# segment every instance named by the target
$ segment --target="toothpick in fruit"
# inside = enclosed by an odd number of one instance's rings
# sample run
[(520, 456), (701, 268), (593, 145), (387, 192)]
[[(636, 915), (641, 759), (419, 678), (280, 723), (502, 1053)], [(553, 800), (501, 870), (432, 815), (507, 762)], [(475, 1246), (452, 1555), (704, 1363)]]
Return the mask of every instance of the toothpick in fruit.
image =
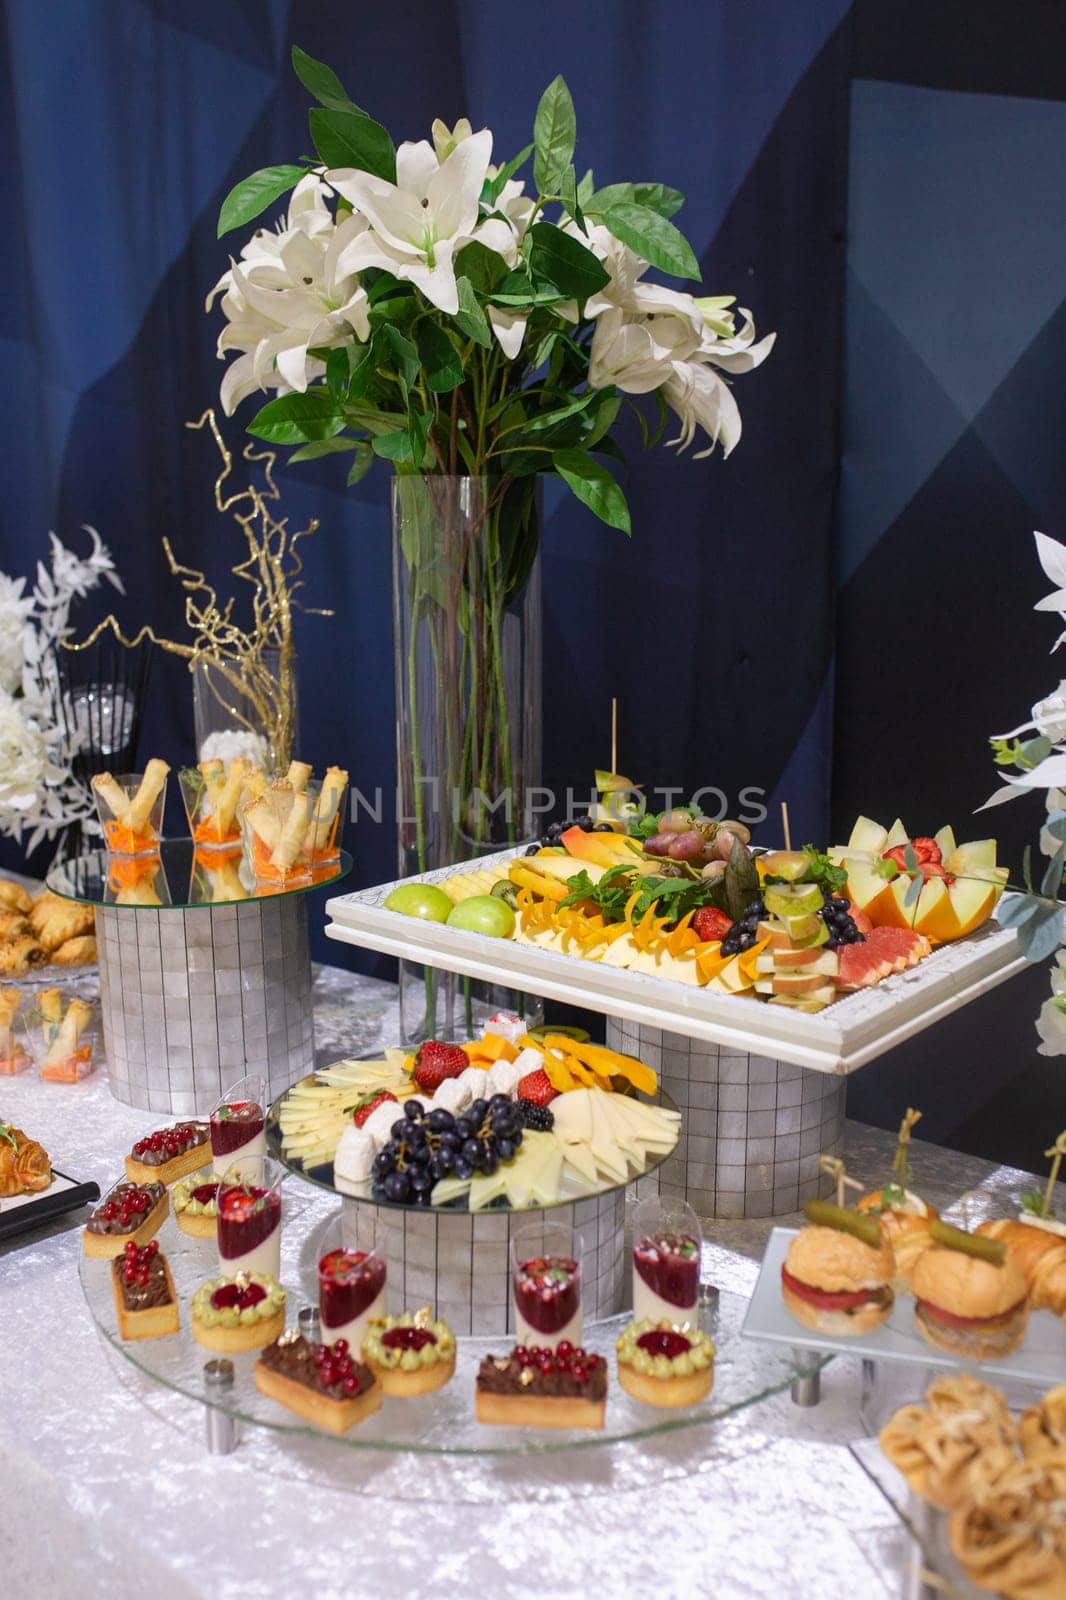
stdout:
[(618, 704), (617, 697), (612, 697), (611, 704), (611, 771), (613, 775), (619, 771), (617, 755), (617, 712)]
[(788, 807), (787, 802), (781, 802), (781, 811), (785, 851), (791, 851), (791, 840)]
[(1055, 1188), (1063, 1159), (1066, 1155), (1066, 1130), (1064, 1130), (1055, 1141), (1051, 1148), (1044, 1152), (1045, 1156), (1051, 1160), (1052, 1164), (1048, 1182), (1043, 1197), (1039, 1214), (1046, 1219), (1054, 1216), (1052, 1204)]
[(908, 1152), (912, 1129), (922, 1115), (921, 1111), (911, 1108), (907, 1108), (899, 1130), (896, 1150), (892, 1164), (892, 1170), (900, 1191), (905, 1194), (910, 1178)]

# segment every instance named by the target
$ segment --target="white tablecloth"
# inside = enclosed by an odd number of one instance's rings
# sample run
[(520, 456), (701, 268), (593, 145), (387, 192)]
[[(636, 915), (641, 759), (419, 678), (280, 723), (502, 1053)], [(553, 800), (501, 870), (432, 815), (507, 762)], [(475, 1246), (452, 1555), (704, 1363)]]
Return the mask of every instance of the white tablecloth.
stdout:
[[(851, 1458), (846, 1443), (860, 1434), (858, 1364), (838, 1359), (824, 1375), (822, 1405), (801, 1411), (783, 1395), (726, 1420), (653, 1441), (541, 1458), (479, 1461), (373, 1455), (250, 1429), (228, 1458), (207, 1455), (203, 1409), (145, 1378), (98, 1337), (80, 1292), (78, 1220), (0, 1253), (0, 1597), (60, 1600), (263, 1600), (306, 1593), (322, 1600), (431, 1594), (441, 1600), (655, 1596), (656, 1600), (881, 1597), (901, 1595), (906, 1543), (885, 1502)], [(103, 1072), (79, 1086), (53, 1086), (27, 1076), (0, 1081), (0, 1114), (42, 1140), (58, 1167), (106, 1185), (120, 1173), (122, 1155), (154, 1119), (112, 1101)], [(365, 1047), (388, 1016), (386, 988), (327, 969), (319, 975), (319, 1039), (328, 1055)], [(1019, 1176), (956, 1154), (915, 1145), (931, 1199), (945, 1199), (980, 1182), (1009, 1191)], [(766, 1224), (712, 1224), (717, 1282), (726, 1289), (750, 1288)], [(891, 1142), (883, 1134), (851, 1127), (854, 1166), (876, 1155), (881, 1171)]]

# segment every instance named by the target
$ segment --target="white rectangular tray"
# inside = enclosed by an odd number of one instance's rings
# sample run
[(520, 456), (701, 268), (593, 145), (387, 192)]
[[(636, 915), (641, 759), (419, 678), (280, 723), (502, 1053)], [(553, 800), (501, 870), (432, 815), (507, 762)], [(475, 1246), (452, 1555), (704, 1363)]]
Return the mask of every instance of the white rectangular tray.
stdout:
[[(808, 1329), (792, 1317), (783, 1303), (779, 1273), (797, 1229), (777, 1227), (773, 1228), (742, 1330), (743, 1336), (826, 1353), (848, 1354), (873, 1360), (910, 1363), (918, 1367), (954, 1369), (969, 1365), (929, 1344), (915, 1329), (914, 1300), (909, 1296), (897, 1298), (887, 1321), (871, 1332), (855, 1337), (833, 1337)], [(991, 1380), (1011, 1380), (1046, 1387), (1061, 1382), (1066, 1366), (1066, 1328), (1060, 1319), (1045, 1311), (1032, 1314), (1024, 1342), (1016, 1352), (1006, 1358), (980, 1363), (981, 1374)]]
[[(616, 968), (516, 942), (493, 938), (385, 910), (383, 903), (397, 882), (330, 898), (326, 934), (333, 939), (550, 998), (747, 1053), (756, 1053), (829, 1073), (848, 1074), (970, 1002), (1026, 967), (1014, 932), (991, 923), (964, 940), (944, 946), (914, 968), (839, 1001), (821, 1013), (809, 1014)], [(415, 881), (437, 882), (473, 866), (499, 869), (501, 877), (519, 851), (509, 850), (477, 861), (428, 872)]]

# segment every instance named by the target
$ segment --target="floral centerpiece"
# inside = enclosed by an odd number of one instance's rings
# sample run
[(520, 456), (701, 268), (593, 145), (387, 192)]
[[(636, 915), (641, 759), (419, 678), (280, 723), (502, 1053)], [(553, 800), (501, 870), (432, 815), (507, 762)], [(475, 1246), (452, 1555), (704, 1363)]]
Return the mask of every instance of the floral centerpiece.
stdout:
[(385, 128), (355, 104), (331, 68), (294, 48), (294, 70), (317, 103), (309, 112), (314, 156), (254, 173), (231, 189), (221, 208), (219, 235), (244, 226), (288, 193), (288, 212), (276, 229), (258, 227), (211, 292), (226, 318), (217, 349), (229, 362), (220, 393), (227, 413), (257, 391), (274, 392), (247, 425), (260, 440), (295, 446), (292, 461), (339, 455), (352, 485), (380, 458), (393, 468), (393, 549), (400, 871), (422, 871), (511, 843), (534, 832), (529, 792), (540, 782), (539, 478), (551, 474), (609, 526), (631, 532), (627, 499), (608, 462), (624, 459), (613, 432), (624, 402), (634, 406), (647, 444), (660, 440), (673, 412), (681, 450), (704, 437), (700, 457), (736, 447), (742, 422), (728, 379), (757, 367), (771, 351), (773, 335), (756, 342), (752, 317), (728, 296), (698, 298), (648, 277), (652, 268), (679, 279), (700, 279), (695, 253), (672, 219), (684, 198), (660, 182), (597, 184), (591, 170), (578, 177), (574, 102), (562, 76), (552, 81), (537, 105), (531, 142), (507, 160), (495, 163), (492, 131), (434, 121), (430, 138), (396, 145)]
[(122, 585), (109, 552), (94, 528), (84, 526), (92, 544), (87, 557), (78, 556), (50, 533), (50, 563), (38, 562), (34, 587), (26, 594), (26, 579), (0, 575), (0, 832), (26, 844), (27, 852), (78, 822), (96, 831), (96, 811), (89, 788), (72, 773), (72, 762), (80, 747), (80, 730), (69, 706), (64, 707), (56, 653), (71, 636), (70, 613), (72, 605), (106, 581), (121, 592)]
[[(1037, 1021), (1041, 1055), (1066, 1054), (1066, 959), (1061, 892), (1066, 860), (1066, 678), (1051, 693), (1032, 707), (1029, 720), (991, 740), (994, 759), (1005, 780), (981, 809), (998, 806), (1035, 791), (1042, 792), (1046, 814), (1039, 841), (1042, 853), (1049, 859), (1037, 891), (1033, 882), (1031, 849), (1027, 847), (1023, 867), (1025, 890), (998, 909), (999, 923), (1016, 928), (1021, 948), (1031, 962), (1041, 961), (1054, 954), (1051, 975), (1052, 994), (1043, 1005)], [(1066, 546), (1038, 531), (1034, 535), (1040, 565), (1056, 588), (1035, 606), (1036, 611), (1056, 613), (1066, 624)], [(1066, 642), (1066, 628), (1051, 647), (1053, 652)]]

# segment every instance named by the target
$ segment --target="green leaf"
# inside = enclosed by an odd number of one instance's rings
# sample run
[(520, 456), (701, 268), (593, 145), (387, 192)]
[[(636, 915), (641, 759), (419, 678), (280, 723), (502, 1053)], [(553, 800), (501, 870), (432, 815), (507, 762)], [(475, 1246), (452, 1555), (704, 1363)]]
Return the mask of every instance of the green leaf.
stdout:
[(608, 273), (596, 256), (579, 241), (548, 222), (538, 222), (528, 231), (531, 242), (530, 265), (536, 275), (545, 279), (565, 296), (584, 300), (608, 284), (610, 280)]
[(1045, 827), (1050, 836), (1058, 842), (1066, 841), (1066, 811), (1057, 810), (1048, 814)]
[(1019, 927), (1037, 915), (1044, 904), (1035, 894), (1023, 895), (1019, 894), (1000, 902), (996, 911), (996, 920), (1002, 928)]
[(288, 458), (288, 464), (318, 459), (329, 455), (349, 452), (357, 448), (357, 442), (347, 438), (332, 437), (318, 440), (303, 446), (292, 453)]
[(1047, 868), (1041, 886), (1041, 894), (1049, 899), (1057, 899), (1062, 884), (1064, 869), (1066, 865), (1066, 842), (1059, 846)]
[(609, 471), (586, 452), (581, 450), (562, 450), (556, 452), (553, 459), (556, 472), (567, 483), (574, 495), (608, 525), (619, 529), (628, 535), (631, 531), (630, 513), (623, 492)]
[(924, 878), (919, 874), (912, 877), (905, 892), (903, 904), (905, 909), (909, 909), (916, 905), (924, 887)]
[(336, 398), (342, 398), (345, 394), (350, 373), (349, 349), (337, 347), (330, 350), (326, 359), (326, 381), (331, 394)]
[(303, 394), (294, 393), (279, 397), (265, 404), (248, 425), (247, 431), (255, 437), (278, 444), (298, 444), (330, 438), (341, 432), (345, 425), (344, 413), (337, 408), (337, 403), (326, 388), (314, 388)]
[(627, 201), (612, 204), (603, 215), (603, 223), (615, 237), (635, 251), (652, 265), (670, 274), (699, 281), (701, 277), (698, 263), (689, 243), (672, 223), (647, 206)]
[(605, 393), (598, 408), (594, 424), (585, 441), (585, 446), (590, 449), (601, 442), (614, 424), (621, 406), (621, 396)]
[(440, 393), (451, 392), (463, 382), (464, 374), (461, 356), (444, 329), (430, 319), (419, 323), (415, 332), (418, 352), (428, 388), (432, 391)]
[(376, 436), (372, 442), (373, 455), (395, 462), (407, 462), (411, 460), (412, 452), (410, 429), (406, 427), (400, 430)]
[(453, 319), (459, 328), (466, 336), (485, 348), (492, 346), (492, 333), (488, 320), (469, 279), (465, 277), (457, 277), (459, 308)]
[(560, 187), (560, 192), (563, 209), (574, 221), (583, 233), (587, 234), (587, 229), (581, 207), (577, 195), (577, 182), (575, 168), (571, 164), (563, 175)]
[(353, 168), (366, 171), (390, 183), (396, 183), (395, 152), (391, 138), (385, 128), (364, 114), (316, 107), (310, 110), (311, 133), (318, 153), (327, 168)]
[(587, 212), (601, 215), (613, 205), (622, 202), (630, 202), (645, 206), (665, 218), (671, 217), (684, 204), (684, 197), (680, 191), (658, 183), (623, 183), (608, 186), (596, 191), (587, 198), (582, 196), (582, 204)]
[(499, 169), (494, 178), (488, 183), (489, 201), (494, 204), (505, 186), (527, 160), (533, 151), (533, 144), (528, 144)]
[(400, 365), (400, 378), (405, 390), (410, 388), (417, 378), (421, 365), (416, 347), (394, 325), (386, 323), (382, 326), (379, 332), (385, 346)]
[(509, 275), (509, 269), (501, 257), (478, 241), (471, 241), (460, 250), (454, 260), (456, 276), (465, 276), (480, 293), (489, 293), (498, 287)]
[(292, 66), (301, 83), (321, 105), (328, 108), (367, 115), (352, 102), (336, 74), (328, 65), (315, 59), (294, 44), (291, 54)]
[(346, 478), (346, 486), (354, 486), (365, 476), (372, 466), (375, 458), (374, 453), (370, 445), (363, 441), (357, 441), (355, 447), (355, 457)]
[(584, 209), (588, 209), (588, 204), (594, 192), (594, 181), (593, 172), (590, 167), (577, 185), (577, 201)]
[(1026, 960), (1032, 963), (1042, 962), (1055, 953), (1062, 941), (1062, 914), (1058, 907), (1042, 902), (1035, 915), (1017, 927), (1019, 947)]
[(258, 170), (234, 186), (224, 199), (220, 211), (216, 236), (220, 238), (226, 233), (249, 222), (259, 215), (276, 200), (293, 188), (306, 174), (306, 168), (293, 165), (281, 165)]
[(572, 161), (576, 142), (576, 119), (572, 97), (564, 79), (559, 74), (544, 92), (538, 105), (534, 123), (534, 179), (540, 194), (555, 193), (562, 174)]

